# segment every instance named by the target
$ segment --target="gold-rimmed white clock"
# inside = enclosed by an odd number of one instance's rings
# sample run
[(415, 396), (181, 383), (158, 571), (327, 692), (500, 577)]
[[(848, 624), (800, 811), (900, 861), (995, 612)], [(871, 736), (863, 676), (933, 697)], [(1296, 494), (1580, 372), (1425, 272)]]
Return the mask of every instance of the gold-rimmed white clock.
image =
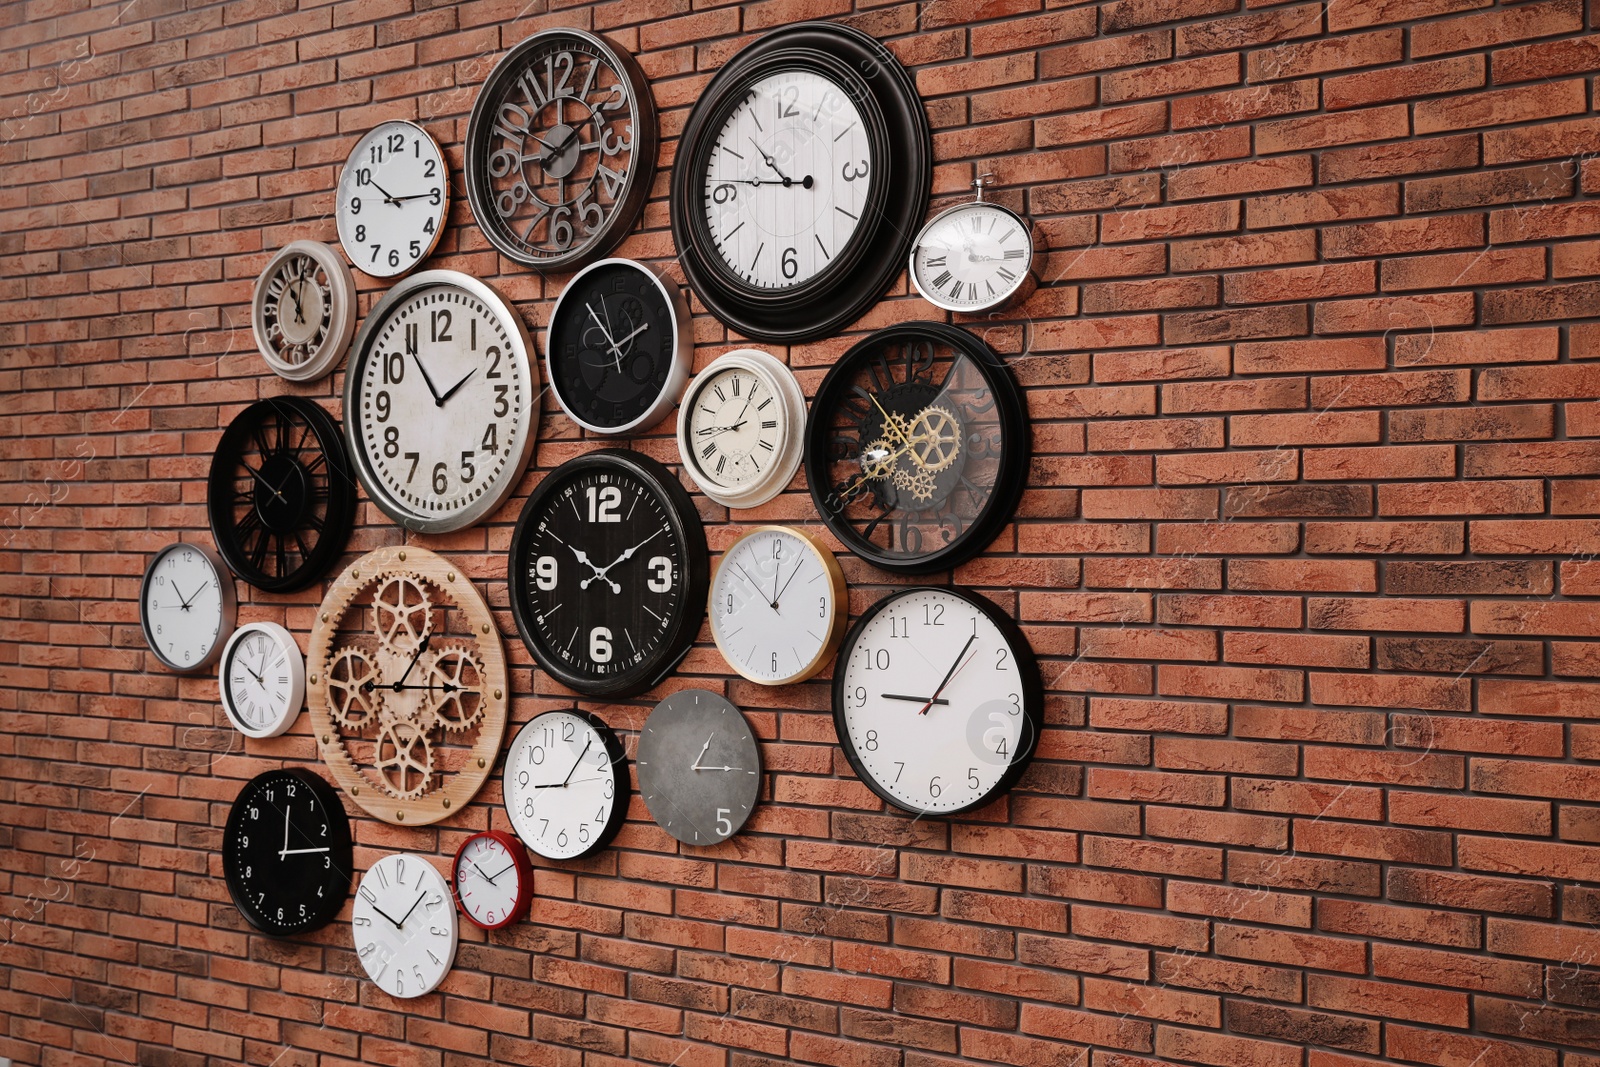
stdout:
[(347, 349), (355, 328), (355, 286), (349, 267), (335, 249), (319, 242), (299, 239), (285, 246), (269, 260), (257, 280), (252, 307), (252, 326), (256, 343), (271, 371), (288, 380), (306, 383), (323, 377), (335, 367)]
[(379, 278), (394, 278), (409, 272), (432, 253), (443, 231), (449, 208), (449, 175), (447, 161), (437, 141), (418, 124), (404, 120), (392, 120), (377, 125), (357, 142), (348, 157), (340, 176), (335, 215), (340, 241), (351, 262), (366, 274)]
[(763, 685), (789, 685), (814, 676), (830, 662), (843, 636), (848, 609), (846, 583), (834, 555), (821, 541), (802, 530), (779, 526), (761, 526), (741, 536), (725, 553), (712, 580), (709, 609), (714, 640), (728, 664), (745, 678)]
[(691, 382), (678, 411), (677, 434), (679, 450), (691, 479), (711, 499), (730, 508), (751, 508), (770, 500), (790, 483), (802, 459), (806, 407), (803, 393), (790, 368), (771, 355), (758, 349), (737, 349), (717, 358)]
[(987, 175), (974, 180), (975, 200), (943, 210), (923, 227), (913, 244), (909, 260), (909, 274), (919, 293), (929, 302), (946, 311), (975, 313), (1008, 307), (1028, 299), (1038, 284), (1034, 273), (1036, 232), (1027, 219), (999, 203), (982, 199)]

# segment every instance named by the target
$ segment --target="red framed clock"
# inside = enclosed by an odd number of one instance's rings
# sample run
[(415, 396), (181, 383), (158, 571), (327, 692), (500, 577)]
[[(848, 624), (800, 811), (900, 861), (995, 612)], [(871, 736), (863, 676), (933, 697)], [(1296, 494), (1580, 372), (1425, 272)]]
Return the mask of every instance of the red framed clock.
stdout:
[(458, 850), (451, 868), (451, 886), (459, 908), (469, 921), (487, 930), (498, 930), (514, 924), (526, 916), (531, 905), (533, 882), (532, 869), (524, 846), (512, 835), (496, 830), (490, 830), (470, 836)]

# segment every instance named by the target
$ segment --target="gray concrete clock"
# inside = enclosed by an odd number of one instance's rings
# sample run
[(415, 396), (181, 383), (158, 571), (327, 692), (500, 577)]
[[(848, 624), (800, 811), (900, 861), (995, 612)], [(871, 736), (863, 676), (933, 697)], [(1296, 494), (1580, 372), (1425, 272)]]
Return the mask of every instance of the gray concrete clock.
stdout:
[(655, 822), (684, 844), (704, 846), (720, 843), (739, 831), (754, 809), (760, 793), (761, 762), (758, 744), (743, 714), (725, 698), (705, 690), (688, 689), (672, 694), (654, 708), (640, 733), (636, 761), (640, 791)]

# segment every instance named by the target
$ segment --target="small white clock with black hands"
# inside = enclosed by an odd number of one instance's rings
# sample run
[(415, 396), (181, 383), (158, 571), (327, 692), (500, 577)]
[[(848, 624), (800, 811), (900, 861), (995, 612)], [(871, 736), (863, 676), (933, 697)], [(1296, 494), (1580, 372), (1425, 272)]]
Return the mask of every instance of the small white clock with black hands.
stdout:
[(418, 124), (403, 120), (392, 120), (379, 124), (359, 140), (349, 155), (340, 176), (335, 214), (340, 241), (351, 262), (365, 273), (376, 278), (393, 278), (410, 271), (432, 253), (443, 231), (449, 208), (449, 179), (447, 163), (438, 142)]
[(181, 672), (195, 671), (216, 662), (235, 623), (237, 603), (232, 575), (216, 552), (198, 543), (178, 542), (160, 551), (149, 563), (142, 582), (139, 598), (141, 628), (148, 645), (165, 667)]
[(219, 668), (219, 683), (224, 710), (231, 722), (242, 733), (251, 738), (271, 738), (286, 732), (297, 718), (304, 702), (306, 675), (303, 657), (292, 635), (283, 626), (270, 622), (254, 622), (241, 627), (230, 637), (224, 649)]
[(605, 846), (620, 828), (625, 816), (629, 791), (622, 745), (613, 732), (598, 718), (575, 708), (540, 714), (520, 729), (506, 755), (503, 793), (507, 811), (520, 839), (535, 853), (549, 859), (574, 859), (591, 853)]
[(844, 753), (862, 781), (887, 802), (915, 814), (953, 814), (983, 806), (1014, 784), (1031, 760), (1043, 723), (1041, 678), (1032, 649), (1012, 619), (982, 595), (952, 588), (919, 587), (890, 594), (869, 608), (846, 637), (834, 673), (834, 724)]
[(405, 999), (421, 996), (436, 989), (449, 972), (455, 957), (459, 935), (456, 909), (449, 884), (443, 875), (421, 856), (392, 854), (379, 859), (361, 878), (353, 911), (353, 933), (357, 954), (370, 978), (390, 996)]
[(716, 845), (739, 831), (755, 807), (760, 792), (761, 766), (758, 744), (741, 711), (721, 696), (707, 691), (690, 689), (671, 694), (650, 713), (640, 734), (636, 759), (640, 791), (655, 822), (685, 845)]

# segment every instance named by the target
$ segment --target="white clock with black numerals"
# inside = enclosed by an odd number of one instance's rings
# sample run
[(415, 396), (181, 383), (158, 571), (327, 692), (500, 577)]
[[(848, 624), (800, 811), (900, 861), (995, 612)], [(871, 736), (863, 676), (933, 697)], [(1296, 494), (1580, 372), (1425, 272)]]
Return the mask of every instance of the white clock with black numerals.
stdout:
[(142, 582), (139, 598), (141, 628), (148, 645), (163, 664), (176, 672), (196, 671), (216, 661), (235, 622), (237, 603), (233, 579), (219, 555), (211, 549), (195, 543), (178, 542), (160, 551), (149, 563)]
[(306, 676), (303, 656), (292, 635), (283, 626), (270, 622), (254, 622), (241, 627), (227, 640), (219, 667), (219, 684), (224, 710), (236, 729), (251, 738), (271, 738), (286, 732), (298, 717), (304, 701)]
[(442, 533), (470, 526), (493, 512), (515, 488), (530, 458), (537, 433), (539, 381), (530, 339), (519, 314), (487, 284), (458, 272), (441, 270), (418, 273), (395, 285), (369, 314), (354, 344), (346, 378), (344, 411), (346, 435), (360, 480), (372, 500), (400, 525), (418, 533)]
[(447, 975), (455, 958), (459, 934), (456, 907), (448, 881), (425, 857), (392, 853), (378, 860), (361, 878), (353, 910), (352, 929), (357, 955), (370, 978), (387, 993), (398, 998), (414, 998), (435, 990)]
[(791, 370), (772, 355), (756, 349), (737, 349), (719, 357), (693, 380), (678, 411), (677, 432), (678, 448), (691, 478), (706, 496), (730, 508), (752, 508), (768, 501), (789, 485), (801, 461), (806, 407), (803, 393)]
[(1016, 782), (1031, 759), (1043, 724), (1041, 679), (1032, 649), (1012, 619), (984, 596), (952, 588), (918, 587), (889, 594), (866, 611), (845, 638), (834, 673), (834, 722), (842, 749), (861, 780), (887, 802), (917, 815), (950, 814), (971, 810), (990, 802)]
[(431, 254), (443, 231), (449, 208), (449, 174), (442, 148), (428, 132), (414, 122), (394, 120), (379, 124), (358, 141), (348, 157), (340, 176), (335, 214), (340, 243), (354, 265), (372, 277), (391, 278), (406, 274)]
[(534, 853), (549, 859), (576, 859), (603, 848), (620, 828), (626, 813), (629, 790), (623, 747), (613, 732), (598, 718), (575, 708), (543, 713), (521, 728), (506, 753), (503, 793), (508, 814), (520, 838)]

